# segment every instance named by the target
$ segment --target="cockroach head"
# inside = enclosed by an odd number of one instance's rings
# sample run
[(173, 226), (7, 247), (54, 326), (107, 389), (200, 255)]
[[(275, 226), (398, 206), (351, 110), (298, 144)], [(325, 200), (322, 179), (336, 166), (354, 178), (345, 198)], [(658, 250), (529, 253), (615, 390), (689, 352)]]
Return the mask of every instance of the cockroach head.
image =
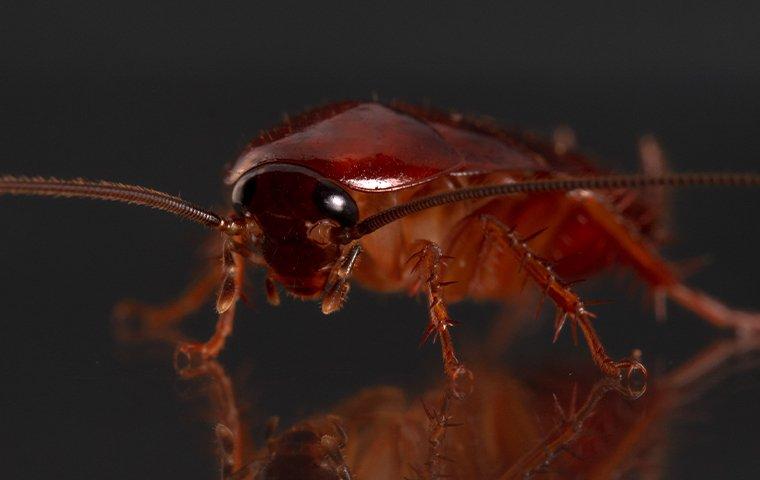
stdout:
[(236, 181), (232, 190), (232, 202), (238, 214), (255, 223), (260, 230), (259, 246), (266, 261), (277, 279), (290, 291), (300, 296), (311, 297), (318, 295), (323, 287), (330, 268), (341, 254), (341, 246), (335, 239), (341, 233), (357, 224), (359, 217), (358, 207), (350, 193), (334, 182), (305, 167), (279, 162), (256, 167), (245, 173)]

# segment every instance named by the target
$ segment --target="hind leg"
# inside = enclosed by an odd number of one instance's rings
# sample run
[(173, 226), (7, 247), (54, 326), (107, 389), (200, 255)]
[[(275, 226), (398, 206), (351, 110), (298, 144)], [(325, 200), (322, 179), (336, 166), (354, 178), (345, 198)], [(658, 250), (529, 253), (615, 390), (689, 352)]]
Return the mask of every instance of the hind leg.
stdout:
[(605, 204), (600, 201), (593, 195), (586, 192), (574, 192), (569, 194), (576, 198), (583, 214), (598, 227), (619, 252), (625, 262), (632, 267), (645, 282), (657, 293), (663, 293), (685, 308), (690, 310), (710, 323), (719, 327), (735, 329), (739, 333), (760, 333), (760, 315), (756, 313), (734, 310), (707, 294), (691, 288), (682, 283), (668, 263), (660, 257), (656, 250), (638, 233), (634, 226), (630, 224), (620, 215), (614, 212)]

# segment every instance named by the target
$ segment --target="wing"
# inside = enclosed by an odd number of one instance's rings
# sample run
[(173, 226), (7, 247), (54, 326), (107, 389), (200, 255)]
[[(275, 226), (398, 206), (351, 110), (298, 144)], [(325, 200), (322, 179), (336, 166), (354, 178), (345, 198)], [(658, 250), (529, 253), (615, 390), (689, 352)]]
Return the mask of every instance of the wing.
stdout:
[(531, 140), (528, 136), (512, 134), (487, 122), (464, 119), (460, 115), (443, 113), (401, 104), (384, 105), (377, 103), (344, 102), (327, 106), (302, 115), (261, 136), (245, 149), (225, 179), (227, 184), (233, 184), (242, 174), (257, 166), (274, 162), (292, 163), (307, 167), (349, 188), (362, 191), (390, 191), (424, 183), (445, 174), (473, 174), (501, 170), (532, 172), (549, 172), (577, 167), (576, 162), (566, 162), (540, 142)]

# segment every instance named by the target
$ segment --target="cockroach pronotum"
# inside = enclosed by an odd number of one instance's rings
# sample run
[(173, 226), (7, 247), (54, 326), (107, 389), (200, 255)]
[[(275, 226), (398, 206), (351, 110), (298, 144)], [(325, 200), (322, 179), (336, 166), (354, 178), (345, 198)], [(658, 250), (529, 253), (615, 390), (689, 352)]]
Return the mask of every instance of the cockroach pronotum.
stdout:
[(524, 276), (555, 304), (554, 339), (567, 323), (582, 332), (596, 365), (609, 377), (626, 377), (647, 371), (637, 358), (614, 360), (608, 356), (591, 323), (594, 316), (565, 279), (586, 277), (611, 264), (626, 265), (661, 298), (670, 298), (715, 325), (745, 332), (760, 332), (760, 315), (730, 309), (717, 300), (683, 285), (674, 269), (657, 253), (658, 207), (650, 201), (658, 195), (637, 195), (638, 189), (695, 185), (760, 186), (760, 173), (664, 173), (657, 166), (662, 153), (651, 140), (643, 151), (644, 161), (655, 166), (641, 174), (606, 174), (594, 166), (587, 156), (577, 152), (569, 132), (560, 132), (551, 143), (527, 133), (500, 128), (490, 122), (398, 103), (346, 102), (329, 105), (295, 117), (251, 142), (225, 177), (234, 209), (226, 217), (165, 193), (138, 186), (109, 182), (18, 176), (0, 176), (0, 194), (80, 197), (130, 203), (160, 209), (219, 231), (223, 236), (222, 273), (215, 267), (183, 298), (166, 308), (136, 307), (131, 310), (151, 327), (173, 322), (212, 293), (216, 278), (221, 282), (216, 304), (219, 316), (213, 336), (205, 342), (179, 344), (177, 360), (216, 357), (232, 330), (235, 306), (241, 295), (245, 267), (250, 263), (266, 269), (266, 291), (271, 304), (279, 303), (276, 283), (297, 298), (319, 300), (325, 315), (342, 307), (352, 278), (373, 290), (423, 292), (429, 303), (429, 323), (422, 337), (440, 340), (445, 371), (455, 391), (465, 392), (473, 377), (456, 355), (450, 332), (453, 321), (447, 312), (447, 303), (466, 298), (503, 300), (518, 297)]

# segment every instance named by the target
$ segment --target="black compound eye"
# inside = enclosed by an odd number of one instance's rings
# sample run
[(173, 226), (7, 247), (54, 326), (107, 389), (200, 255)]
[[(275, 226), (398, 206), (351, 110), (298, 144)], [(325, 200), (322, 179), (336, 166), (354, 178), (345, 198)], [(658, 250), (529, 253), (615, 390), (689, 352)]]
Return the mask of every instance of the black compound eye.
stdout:
[(232, 191), (232, 199), (233, 207), (239, 215), (244, 215), (247, 211), (255, 192), (256, 184), (256, 175), (252, 172), (240, 178), (236, 183)]
[(357, 205), (351, 196), (344, 190), (331, 183), (325, 182), (319, 182), (314, 193), (314, 200), (319, 210), (329, 218), (334, 220), (343, 226), (354, 226), (358, 221), (359, 213)]

